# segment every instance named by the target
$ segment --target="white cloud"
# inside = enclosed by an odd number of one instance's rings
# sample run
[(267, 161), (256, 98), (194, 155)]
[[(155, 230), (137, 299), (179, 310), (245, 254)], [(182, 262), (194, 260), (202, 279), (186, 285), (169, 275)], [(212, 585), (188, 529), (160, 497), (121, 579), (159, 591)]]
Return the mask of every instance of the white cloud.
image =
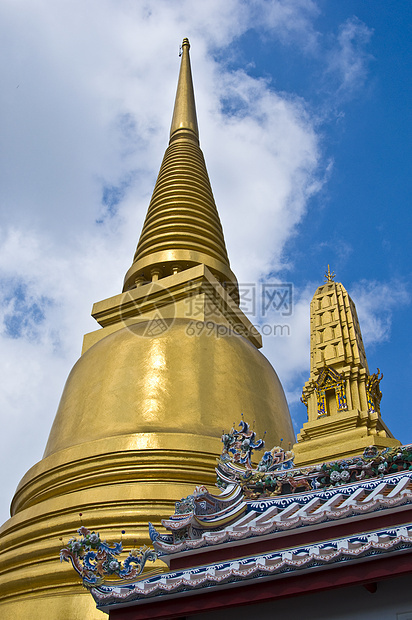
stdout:
[[(309, 306), (318, 283), (308, 283), (301, 289), (293, 285), (292, 312), (289, 316), (288, 310), (280, 306), (276, 311), (272, 306), (265, 317), (261, 317), (259, 323), (263, 332), (268, 334), (264, 339), (263, 353), (271, 362), (278, 374), (283, 386), (291, 410), (295, 433), (298, 433), (306, 419), (306, 408), (293, 407), (300, 399), (304, 383), (308, 380), (310, 368), (309, 347), (310, 341)], [(284, 279), (272, 275), (265, 280), (266, 284), (284, 282)]]
[(321, 13), (315, 1), (309, 0), (279, 0), (276, 2), (268, 2), (265, 0), (255, 0), (252, 4), (254, 12), (254, 16), (261, 29), (265, 31), (275, 31), (280, 41), (285, 44), (292, 44), (297, 43), (303, 52), (313, 52), (317, 47), (319, 36), (314, 27), (314, 20)]
[(384, 282), (363, 280), (351, 287), (350, 294), (356, 306), (365, 346), (378, 344), (389, 340), (393, 315), (394, 311), (401, 305), (407, 305), (411, 303), (411, 296), (404, 283), (395, 279), (389, 282)]
[(271, 91), (265, 81), (251, 78), (242, 72), (224, 75), (217, 81), (221, 84), (220, 101), (226, 110), (233, 108), (234, 112), (223, 115), (220, 110), (212, 111), (209, 121), (209, 129), (203, 142), (217, 202), (220, 208), (227, 243), (232, 263), (240, 279), (257, 281), (262, 274), (272, 269), (279, 270), (281, 263), (281, 253), (285, 242), (305, 211), (307, 200), (320, 186), (318, 171), (320, 156), (317, 136), (303, 102), (296, 99), (289, 100)]
[(371, 54), (367, 52), (366, 48), (373, 34), (373, 30), (356, 17), (348, 18), (340, 27), (338, 34), (327, 57), (327, 76), (337, 90), (335, 95), (341, 98), (353, 95), (364, 83), (367, 75), (369, 63), (373, 58)]
[[(318, 284), (308, 283), (303, 289), (293, 288), (293, 299), (291, 315), (280, 306), (276, 311), (272, 308), (265, 317), (260, 319), (260, 324), (267, 324), (271, 326), (288, 326), (283, 330), (272, 329), (273, 336), (265, 338), (263, 352), (270, 359), (277, 370), (286, 389), (294, 385), (301, 374), (309, 372), (309, 305)], [(274, 278), (269, 281), (276, 282), (282, 281)]]

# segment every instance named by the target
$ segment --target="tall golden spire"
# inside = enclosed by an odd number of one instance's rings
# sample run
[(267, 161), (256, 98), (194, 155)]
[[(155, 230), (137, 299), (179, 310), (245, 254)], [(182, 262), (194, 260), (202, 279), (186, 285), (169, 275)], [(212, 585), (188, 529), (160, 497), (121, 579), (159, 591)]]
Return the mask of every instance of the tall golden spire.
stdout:
[(355, 305), (343, 285), (334, 281), (335, 275), (328, 266), (324, 284), (317, 289), (310, 305), (310, 377), (303, 389), (302, 401), (307, 405), (308, 419), (298, 436), (298, 443), (294, 446), (295, 460), (298, 465), (338, 459), (360, 454), (371, 444), (380, 449), (400, 445), (381, 419), (379, 383), (382, 377), (377, 373), (370, 375)]
[(128, 291), (145, 282), (162, 278), (197, 265), (205, 265), (220, 282), (225, 283), (233, 299), (238, 300), (238, 289), (236, 277), (231, 271), (222, 229), (211, 187), (202, 151), (199, 146), (198, 132), (193, 85), (190, 64), (188, 39), (183, 39), (181, 64), (170, 134), (170, 141), (162, 163), (132, 265), (125, 277), (123, 290)]

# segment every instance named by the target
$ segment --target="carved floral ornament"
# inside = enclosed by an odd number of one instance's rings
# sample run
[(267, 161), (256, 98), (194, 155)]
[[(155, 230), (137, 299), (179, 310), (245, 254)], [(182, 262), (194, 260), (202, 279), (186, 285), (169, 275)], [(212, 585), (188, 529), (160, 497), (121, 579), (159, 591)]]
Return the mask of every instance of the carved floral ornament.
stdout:
[[(348, 408), (344, 373), (339, 373), (331, 367), (327, 366), (325, 363), (319, 374), (317, 380), (313, 382), (317, 403), (317, 417), (321, 418), (330, 414), (327, 407), (327, 391), (334, 390), (335, 394), (337, 410), (339, 412), (346, 411)], [(366, 385), (366, 389), (369, 413), (380, 413), (380, 403), (382, 396), (379, 386), (383, 376), (378, 367), (377, 372), (367, 377)], [(308, 408), (308, 399), (307, 395), (304, 391), (300, 400)]]
[(60, 553), (60, 560), (70, 562), (81, 578), (85, 587), (90, 588), (100, 585), (107, 579), (133, 579), (141, 574), (147, 561), (154, 562), (157, 558), (155, 551), (146, 546), (131, 550), (123, 563), (117, 558), (123, 550), (121, 541), (111, 546), (105, 541), (101, 541), (99, 534), (82, 526), (78, 531), (80, 538), (72, 537)]
[(329, 390), (334, 390), (336, 399), (337, 410), (338, 412), (347, 410), (347, 403), (345, 381), (344, 376), (325, 364), (319, 374), (319, 376), (315, 384), (315, 390), (317, 398), (317, 407), (318, 417), (323, 417), (328, 415), (326, 399), (326, 392)]

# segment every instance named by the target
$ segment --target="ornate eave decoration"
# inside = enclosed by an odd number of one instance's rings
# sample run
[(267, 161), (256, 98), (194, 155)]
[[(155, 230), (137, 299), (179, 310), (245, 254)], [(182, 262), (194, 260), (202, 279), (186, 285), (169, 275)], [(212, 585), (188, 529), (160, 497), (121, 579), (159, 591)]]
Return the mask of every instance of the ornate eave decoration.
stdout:
[(131, 550), (123, 563), (117, 558), (123, 550), (122, 543), (118, 542), (111, 546), (105, 541), (101, 541), (99, 534), (83, 526), (78, 529), (79, 538), (74, 537), (69, 540), (66, 547), (60, 551), (60, 560), (70, 562), (83, 581), (83, 585), (88, 589), (102, 584), (108, 579), (134, 579), (141, 574), (147, 561), (154, 562), (157, 558), (155, 551), (146, 546)]
[(309, 570), (319, 570), (360, 561), (368, 561), (375, 557), (384, 556), (388, 554), (407, 552), (412, 549), (412, 524), (408, 523), (399, 527), (387, 528), (362, 533), (355, 536), (345, 536), (338, 539), (327, 539), (311, 544), (268, 553), (261, 553), (242, 558), (225, 561), (218, 564), (209, 564), (168, 572), (161, 576), (154, 576), (126, 587), (95, 589), (92, 593), (97, 603), (98, 608), (107, 611), (115, 604), (147, 600), (158, 595), (180, 595), (184, 592), (188, 593), (231, 584), (238, 582), (247, 583), (257, 578), (283, 578), (289, 574), (302, 575)]
[(223, 449), (220, 459), (224, 462), (236, 463), (242, 468), (251, 470), (253, 468), (251, 458), (254, 450), (262, 450), (265, 445), (264, 439), (256, 439), (256, 435), (255, 431), (251, 430), (249, 424), (242, 419), (239, 424), (240, 432), (233, 427), (230, 432), (222, 434)]
[[(216, 468), (218, 488), (225, 489), (234, 484), (240, 486), (246, 499), (253, 499), (278, 496), (303, 491), (329, 488), (334, 486), (392, 474), (412, 469), (412, 446), (386, 448), (380, 451), (376, 446), (370, 446), (365, 449), (362, 456), (355, 456), (350, 458), (297, 468), (294, 464), (294, 452), (277, 446), (265, 452), (257, 465), (253, 466), (251, 459), (254, 449), (264, 449), (264, 441), (254, 438), (247, 445), (247, 452), (242, 436), (250, 433), (248, 424), (242, 420), (240, 432), (234, 429), (229, 433), (222, 436), (224, 446)], [(318, 379), (319, 386), (336, 385), (343, 380), (342, 375), (325, 365)], [(380, 379), (377, 374), (373, 376), (373, 390), (377, 389)]]
[(242, 420), (239, 431), (232, 428), (231, 432), (222, 436), (223, 449), (216, 468), (217, 478), (217, 486), (224, 492), (217, 496), (211, 495), (205, 487), (195, 489), (193, 494), (176, 503), (175, 514), (168, 519), (162, 521), (162, 525), (171, 533), (162, 536), (151, 526), (150, 535), (156, 550), (164, 552), (167, 547), (174, 547), (185, 541), (195, 544), (207, 533), (208, 537), (217, 535), (222, 528), (233, 523), (249, 510), (249, 502), (268, 500), (292, 495), (297, 498), (303, 493), (310, 493), (384, 477), (412, 470), (412, 446), (389, 448), (379, 451), (374, 445), (365, 449), (363, 455), (347, 459), (298, 468), (294, 466), (292, 451), (286, 451), (278, 446), (264, 453), (259, 463), (253, 467), (252, 458), (254, 449), (264, 449), (264, 440), (256, 440), (255, 434), (249, 443), (244, 444), (244, 437), (251, 438), (248, 424)]
[[(216, 469), (218, 487), (224, 489), (234, 484), (241, 486), (245, 499), (255, 499), (296, 493), (302, 491), (324, 489), (343, 484), (351, 483), (392, 474), (412, 469), (412, 446), (386, 448), (380, 451), (376, 446), (370, 446), (365, 449), (362, 456), (355, 456), (350, 458), (297, 468), (294, 464), (294, 452), (277, 446), (265, 452), (256, 467), (251, 462), (253, 451), (250, 443), (246, 462), (242, 465), (242, 442), (233, 442), (231, 436), (240, 436), (245, 428), (248, 433), (248, 424), (241, 421), (242, 432), (232, 430), (232, 432), (222, 436), (224, 447)], [(325, 365), (318, 380), (320, 386), (335, 384), (343, 380), (342, 375)], [(261, 450), (264, 446), (263, 440), (256, 441), (254, 436), (254, 442)], [(373, 374), (375, 387), (381, 379)], [(232, 451), (227, 450), (227, 444), (233, 446)]]

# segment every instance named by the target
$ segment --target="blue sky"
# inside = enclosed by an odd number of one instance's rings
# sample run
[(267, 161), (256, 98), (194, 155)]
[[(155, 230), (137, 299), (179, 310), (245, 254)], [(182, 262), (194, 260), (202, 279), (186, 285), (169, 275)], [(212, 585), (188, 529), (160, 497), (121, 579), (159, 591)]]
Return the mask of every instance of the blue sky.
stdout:
[[(411, 147), (411, 48), (412, 6), (410, 2), (345, 2), (318, 2), (319, 13), (313, 24), (323, 42), (318, 45), (326, 50), (335, 44), (332, 37), (343, 30), (343, 25), (350, 23), (362, 31), (353, 46), (362, 60), (349, 92), (341, 92), (325, 72), (325, 57), (315, 52), (309, 57), (301, 48), (264, 37), (258, 31), (248, 31), (237, 42), (239, 56), (249, 63), (248, 72), (256, 77), (265, 76), (279, 90), (302, 97), (313, 115), (319, 114), (319, 132), (323, 159), (332, 161), (332, 168), (321, 191), (308, 201), (307, 210), (283, 250), (288, 269), (276, 272), (302, 289), (307, 282), (321, 282), (326, 265), (330, 263), (337, 275), (356, 301), (368, 297), (366, 308), (360, 307), (361, 324), (364, 313), (372, 310), (377, 324), (365, 325), (368, 361), (371, 372), (379, 366), (384, 371), (382, 411), (384, 418), (396, 436), (405, 442), (412, 441), (412, 428), (407, 415), (407, 394), (399, 386), (406, 386), (411, 368), (411, 354), (409, 344), (412, 340), (410, 295), (411, 271), (411, 208), (412, 180), (410, 155)], [(304, 413), (299, 403), (291, 402), (291, 410), (300, 425)]]
[[(322, 126), (324, 155), (333, 159), (333, 169), (324, 188), (310, 203), (308, 213), (300, 222), (296, 235), (285, 248), (285, 255), (293, 264), (291, 279), (298, 286), (315, 279), (329, 262), (337, 274), (337, 279), (343, 283), (355, 299), (362, 296), (362, 291), (373, 291), (376, 282), (376, 306), (383, 304), (382, 312), (378, 314), (387, 327), (381, 337), (376, 338), (376, 332), (367, 335), (367, 354), (371, 373), (379, 366), (384, 371), (382, 411), (384, 418), (396, 436), (406, 443), (412, 440), (412, 430), (407, 413), (408, 408), (407, 397), (401, 386), (407, 386), (411, 367), (411, 353), (412, 331), (410, 318), (411, 248), (411, 203), (412, 187), (411, 160), (411, 47), (412, 5), (408, 2), (334, 2), (320, 4), (324, 12), (318, 18), (318, 27), (337, 32), (348, 16), (356, 16), (369, 29), (370, 37), (364, 47), (365, 65), (364, 83), (348, 99), (337, 103), (335, 114)], [(302, 77), (302, 64), (299, 71), (296, 53), (290, 63), (297, 71), (277, 73), (277, 86), (296, 92), (312, 105), (322, 107), (328, 97), (312, 82)], [(279, 66), (288, 67), (284, 47), (271, 67)], [(262, 51), (268, 63), (267, 49)]]
[(411, 255), (410, 174), (411, 4), (405, 1), (297, 0), (206, 0), (201, 3), (189, 0), (135, 2), (99, 0), (53, 2), (49, 0), (7, 0), (0, 6), (0, 72), (3, 86), (0, 104), (2, 131), (0, 179), (0, 364), (3, 380), (0, 386), (0, 410), (3, 432), (0, 448), (2, 470), (11, 472), (3, 482), (2, 521), (19, 478), (41, 457), (67, 374), (80, 353), (83, 334), (97, 327), (90, 317), (91, 303), (120, 292), (124, 274), (130, 265), (168, 137), (179, 65), (178, 46), (184, 36), (190, 37), (200, 137), (224, 231), (232, 267), (240, 282), (291, 282), (294, 287), (294, 314), (287, 318), (291, 336), (265, 338), (264, 351), (283, 381), (297, 431), (305, 420), (305, 409), (298, 398), (309, 373), (308, 304), (329, 263), (356, 302), (371, 372), (378, 367), (384, 372), (382, 410), (384, 420), (402, 442), (412, 442), (408, 388), (411, 369)]

